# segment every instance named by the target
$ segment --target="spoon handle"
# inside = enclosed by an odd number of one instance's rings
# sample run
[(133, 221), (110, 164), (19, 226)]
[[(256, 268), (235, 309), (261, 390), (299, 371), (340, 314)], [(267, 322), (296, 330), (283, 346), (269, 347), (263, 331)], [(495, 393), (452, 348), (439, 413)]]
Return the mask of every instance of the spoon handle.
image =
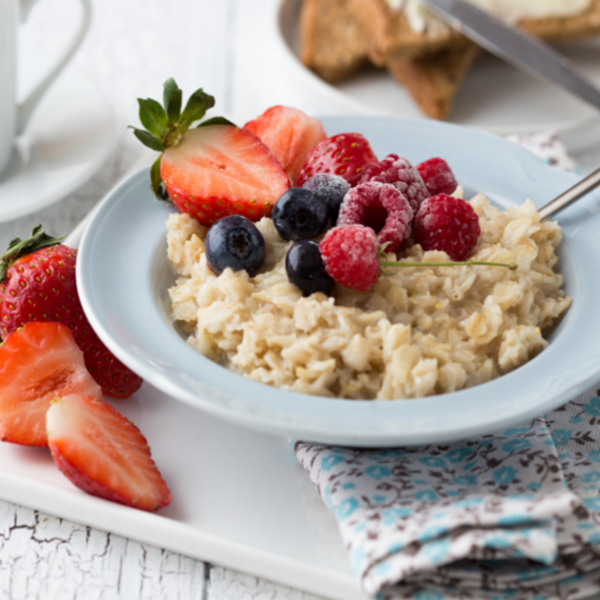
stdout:
[(595, 188), (600, 185), (600, 168), (592, 173), (569, 189), (564, 192), (542, 207), (539, 211), (541, 219), (545, 220), (551, 217)]

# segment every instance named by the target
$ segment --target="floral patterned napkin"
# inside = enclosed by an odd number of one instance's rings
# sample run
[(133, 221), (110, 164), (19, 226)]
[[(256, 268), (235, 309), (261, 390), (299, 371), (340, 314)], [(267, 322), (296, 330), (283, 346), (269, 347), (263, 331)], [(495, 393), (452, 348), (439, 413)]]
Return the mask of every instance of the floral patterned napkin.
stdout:
[[(350, 449), (294, 441), (293, 450), (326, 504), (337, 519), (340, 531), (365, 592), (381, 600), (463, 598), (495, 600), (528, 598), (538, 600), (586, 598), (600, 590), (600, 390), (592, 389), (544, 417), (503, 432), (454, 443), (385, 450)], [(568, 170), (574, 165), (558, 139), (552, 133), (528, 137), (525, 145), (553, 165)]]

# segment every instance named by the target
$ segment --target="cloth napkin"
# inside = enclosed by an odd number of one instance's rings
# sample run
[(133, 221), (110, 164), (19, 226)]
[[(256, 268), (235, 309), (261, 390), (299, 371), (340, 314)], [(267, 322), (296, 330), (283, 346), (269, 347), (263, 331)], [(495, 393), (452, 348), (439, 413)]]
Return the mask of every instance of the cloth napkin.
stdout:
[[(504, 431), (456, 443), (378, 450), (352, 449), (296, 441), (291, 446), (320, 495), (336, 519), (353, 566), (367, 595), (383, 600), (415, 599), (474, 598), (485, 600), (524, 599), (542, 600), (587, 598), (600, 589), (600, 390), (594, 388), (544, 417)], [(547, 133), (516, 140), (554, 166), (568, 170), (573, 168), (573, 162), (555, 134)]]

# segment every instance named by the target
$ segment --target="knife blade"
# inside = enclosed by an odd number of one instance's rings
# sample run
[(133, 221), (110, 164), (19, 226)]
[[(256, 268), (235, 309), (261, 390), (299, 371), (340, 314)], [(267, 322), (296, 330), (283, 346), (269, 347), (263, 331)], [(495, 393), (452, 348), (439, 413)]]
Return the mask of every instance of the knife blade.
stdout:
[(582, 100), (600, 109), (600, 90), (582, 74), (569, 59), (542, 41), (516, 28), (512, 27), (496, 17), (463, 0), (423, 0), (429, 9), (440, 18), (488, 51), (534, 76), (561, 86)]

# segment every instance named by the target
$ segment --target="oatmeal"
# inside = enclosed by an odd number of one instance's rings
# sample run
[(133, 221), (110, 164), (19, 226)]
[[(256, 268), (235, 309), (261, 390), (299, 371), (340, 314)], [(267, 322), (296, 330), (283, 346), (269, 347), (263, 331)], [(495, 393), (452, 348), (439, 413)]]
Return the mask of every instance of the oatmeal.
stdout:
[[(489, 381), (522, 365), (548, 345), (542, 335), (572, 303), (561, 288), (562, 276), (553, 271), (557, 261), (555, 250), (562, 238), (557, 222), (542, 222), (531, 200), (503, 211), (491, 205), (485, 197), (479, 194), (469, 202), (480, 218), (481, 234), (471, 259), (518, 264), (518, 270), (481, 266), (402, 268), (389, 268), (390, 276), (382, 276), (369, 292), (359, 292), (337, 286), (332, 298), (318, 292), (306, 298), (287, 278), (284, 258), (291, 243), (282, 240), (268, 217), (256, 223), (266, 242), (266, 260), (257, 275), (251, 278), (245, 271), (234, 272), (227, 268), (218, 278), (209, 267), (203, 247), (207, 229), (187, 214), (172, 214), (167, 221), (168, 256), (179, 279), (170, 291), (173, 317), (186, 332), (188, 343), (205, 356), (253, 380), (292, 391), (330, 397), (383, 400), (420, 397), (455, 391)], [(424, 251), (417, 244), (406, 252), (406, 259), (428, 262), (448, 260), (444, 252)]]

